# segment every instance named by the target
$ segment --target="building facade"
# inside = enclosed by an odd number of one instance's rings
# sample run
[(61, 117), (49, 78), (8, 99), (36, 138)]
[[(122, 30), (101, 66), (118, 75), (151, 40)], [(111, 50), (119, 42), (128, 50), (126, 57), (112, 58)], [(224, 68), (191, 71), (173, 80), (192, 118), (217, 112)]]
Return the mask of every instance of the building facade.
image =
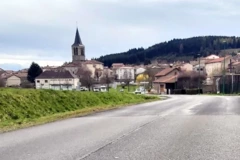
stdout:
[(70, 73), (69, 71), (65, 70), (50, 70), (44, 72), (35, 79), (35, 83), (36, 89), (45, 89), (62, 90), (71, 90), (78, 89), (80, 84), (79, 83), (79, 78), (78, 78)]
[(134, 81), (135, 79), (135, 71), (134, 67), (133, 67), (123, 66), (125, 67), (121, 67), (117, 69), (116, 68), (116, 73), (118, 81), (123, 81), (127, 79), (130, 80)]

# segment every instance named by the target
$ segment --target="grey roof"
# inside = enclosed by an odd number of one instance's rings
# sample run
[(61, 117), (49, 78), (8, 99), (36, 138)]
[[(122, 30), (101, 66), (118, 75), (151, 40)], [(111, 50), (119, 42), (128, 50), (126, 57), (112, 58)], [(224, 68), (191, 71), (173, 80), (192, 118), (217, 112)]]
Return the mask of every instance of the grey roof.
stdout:
[(75, 77), (68, 71), (66, 70), (48, 70), (44, 72), (35, 79), (53, 79), (62, 78), (66, 79), (64, 78), (68, 78), (70, 79)]
[(71, 46), (76, 46), (83, 45), (79, 34), (78, 28), (77, 27), (75, 38), (74, 44)]

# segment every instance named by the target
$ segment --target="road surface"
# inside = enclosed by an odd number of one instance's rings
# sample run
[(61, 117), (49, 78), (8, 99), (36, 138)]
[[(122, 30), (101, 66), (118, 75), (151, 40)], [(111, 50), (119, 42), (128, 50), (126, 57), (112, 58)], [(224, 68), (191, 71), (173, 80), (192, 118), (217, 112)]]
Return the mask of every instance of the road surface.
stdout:
[(74, 118), (48, 124), (7, 133), (0, 134), (0, 160), (111, 160), (115, 159), (122, 160), (199, 160), (231, 160), (240, 158), (240, 97), (206, 96), (172, 96), (170, 99), (163, 101), (137, 105), (120, 109), (98, 113), (90, 116)]

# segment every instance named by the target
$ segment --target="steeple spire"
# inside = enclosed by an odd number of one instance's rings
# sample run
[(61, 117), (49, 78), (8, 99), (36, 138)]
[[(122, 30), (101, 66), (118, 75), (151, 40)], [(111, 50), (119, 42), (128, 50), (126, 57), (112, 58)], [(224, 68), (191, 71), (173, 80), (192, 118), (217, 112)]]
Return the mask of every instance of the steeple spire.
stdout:
[(83, 45), (79, 34), (78, 27), (76, 30), (75, 40), (73, 46)]

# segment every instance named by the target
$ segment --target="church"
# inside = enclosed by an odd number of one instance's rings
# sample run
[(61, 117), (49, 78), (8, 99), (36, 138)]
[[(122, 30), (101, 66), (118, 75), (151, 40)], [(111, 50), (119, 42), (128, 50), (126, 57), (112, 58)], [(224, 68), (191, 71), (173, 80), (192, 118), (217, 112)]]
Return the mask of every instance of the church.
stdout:
[(96, 71), (102, 71), (104, 68), (103, 63), (95, 60), (87, 60), (86, 58), (85, 47), (82, 42), (79, 32), (78, 28), (77, 27), (76, 32), (74, 42), (71, 47), (72, 51), (72, 62), (68, 63), (66, 63), (61, 67), (69, 71), (73, 74), (77, 74), (78, 70), (80, 67), (84, 67), (92, 72), (92, 77), (94, 77)]

